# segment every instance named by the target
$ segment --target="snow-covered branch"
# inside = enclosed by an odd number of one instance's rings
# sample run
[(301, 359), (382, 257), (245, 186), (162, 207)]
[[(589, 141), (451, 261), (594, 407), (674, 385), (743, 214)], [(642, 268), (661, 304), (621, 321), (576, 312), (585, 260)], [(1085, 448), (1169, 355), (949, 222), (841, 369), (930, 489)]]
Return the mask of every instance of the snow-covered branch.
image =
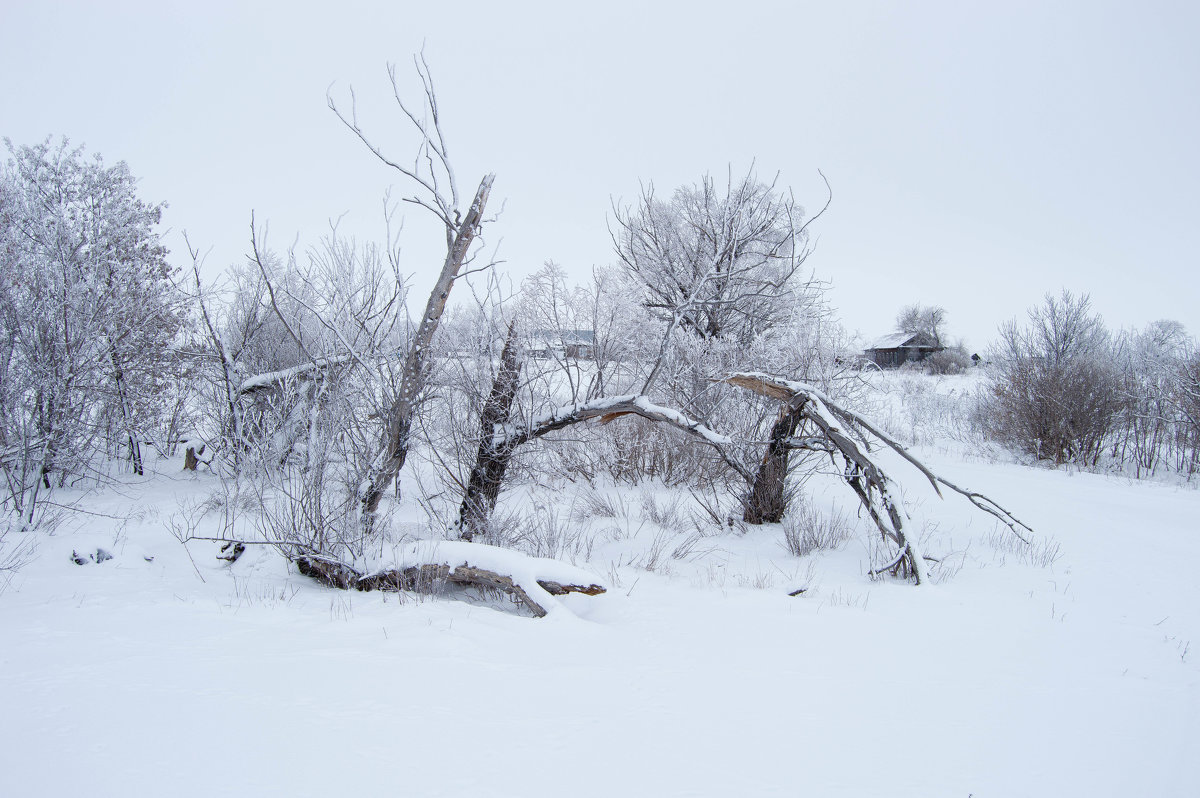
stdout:
[(493, 446), (497, 448), (512, 448), (532, 439), (580, 422), (598, 418), (605, 424), (624, 415), (637, 415), (652, 421), (666, 423), (717, 447), (726, 446), (732, 443), (729, 438), (714, 431), (703, 424), (671, 408), (656, 404), (644, 395), (631, 394), (604, 398), (558, 407), (518, 425), (509, 425), (497, 428), (493, 440)]

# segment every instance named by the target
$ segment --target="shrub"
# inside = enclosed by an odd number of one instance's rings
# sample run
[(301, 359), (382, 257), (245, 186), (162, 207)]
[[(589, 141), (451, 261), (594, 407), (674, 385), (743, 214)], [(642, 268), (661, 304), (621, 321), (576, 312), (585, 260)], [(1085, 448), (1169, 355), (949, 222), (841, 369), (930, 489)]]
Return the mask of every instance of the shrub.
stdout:
[(838, 509), (825, 513), (806, 500), (794, 502), (792, 512), (782, 523), (784, 538), (783, 543), (789, 554), (798, 557), (804, 557), (816, 551), (827, 550), (837, 550), (849, 540), (852, 534), (852, 527), (848, 516)]
[(927, 372), (934, 375), (955, 375), (965, 373), (973, 364), (969, 354), (962, 346), (955, 346), (929, 355), (922, 363)]
[(1094, 466), (1120, 420), (1123, 404), (1111, 337), (1099, 316), (1091, 313), (1089, 297), (1064, 291), (1058, 298), (1048, 294), (1043, 304), (1028, 310), (1029, 325), (1021, 328), (1014, 320), (1001, 328), (1001, 340), (991, 359), (995, 363), (994, 382), (980, 409), (985, 430), (993, 439), (1040, 459)]

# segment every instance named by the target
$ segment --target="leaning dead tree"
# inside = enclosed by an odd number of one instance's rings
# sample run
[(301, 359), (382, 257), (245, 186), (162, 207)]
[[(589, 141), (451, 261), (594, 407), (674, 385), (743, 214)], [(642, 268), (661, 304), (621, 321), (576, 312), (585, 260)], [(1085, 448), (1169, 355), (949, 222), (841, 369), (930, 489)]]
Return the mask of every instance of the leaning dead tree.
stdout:
[[(935, 473), (911, 454), (905, 447), (862, 416), (839, 405), (817, 389), (804, 384), (762, 374), (742, 373), (726, 377), (725, 382), (786, 403), (774, 428), (771, 444), (751, 491), (772, 491), (783, 484), (777, 472), (781, 453), (789, 449), (826, 452), (835, 462), (841, 462), (843, 479), (852, 489), (884, 538), (895, 545), (897, 552), (887, 563), (872, 570), (872, 576), (888, 572), (922, 583), (927, 580), (924, 556), (915, 535), (906, 528), (903, 503), (892, 494), (893, 482), (871, 453), (869, 442), (873, 439), (894, 451), (924, 475), (940, 497), (943, 486), (963, 496), (977, 508), (999, 519), (1023, 542), (1030, 542), (1021, 532), (1033, 530), (985, 495), (958, 486)], [(811, 433), (797, 437), (799, 431)]]
[(403, 466), (407, 457), (414, 416), (428, 377), (432, 339), (445, 309), (448, 297), (466, 261), (471, 246), (479, 232), (494, 177), (491, 173), (483, 178), (465, 216), (454, 215), (462, 221), (454, 226), (452, 240), (437, 281), (431, 293), (416, 332), (409, 344), (397, 393), (390, 409), (380, 441), (379, 452), (360, 491), (360, 498), (364, 520), (369, 524), (383, 496)]
[(421, 134), (422, 142), (411, 167), (391, 159), (364, 134), (358, 122), (352, 90), (350, 116), (343, 113), (330, 96), (329, 107), (378, 159), (417, 186), (417, 193), (405, 200), (430, 211), (439, 221), (445, 230), (446, 252), (440, 272), (416, 328), (408, 343), (398, 387), (386, 412), (376, 454), (359, 488), (359, 500), (364, 528), (370, 528), (382, 498), (402, 468), (407, 458), (414, 419), (430, 370), (431, 343), (445, 309), (451, 291), (470, 259), (472, 247), (480, 233), (494, 178), (493, 174), (484, 175), (465, 213), (461, 207), (460, 196), (445, 137), (440, 124), (439, 109), (430, 70), (423, 57), (413, 59), (424, 90), (424, 115), (418, 115), (401, 99), (394, 67), (389, 67), (389, 76), (396, 101), (402, 113)]

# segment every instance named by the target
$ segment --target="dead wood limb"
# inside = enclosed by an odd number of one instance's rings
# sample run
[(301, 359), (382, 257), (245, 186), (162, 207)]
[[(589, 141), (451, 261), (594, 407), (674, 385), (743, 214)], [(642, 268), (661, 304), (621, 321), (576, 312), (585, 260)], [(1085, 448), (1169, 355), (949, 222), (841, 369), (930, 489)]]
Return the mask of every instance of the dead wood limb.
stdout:
[(959, 487), (940, 476), (935, 476), (939, 482), (964, 497), (980, 510), (994, 516), (1007, 526), (1015, 537), (1028, 545), (1032, 542), (1017, 530), (1018, 526), (1030, 533), (1034, 533), (1032, 529), (990, 498), (980, 493)]
[(713, 431), (699, 421), (692, 419), (673, 409), (653, 403), (644, 395), (631, 394), (598, 399), (560, 407), (527, 423), (497, 433), (496, 445), (514, 447), (531, 440), (578, 423), (599, 418), (604, 424), (626, 415), (637, 415), (652, 421), (666, 423), (717, 448), (730, 444), (730, 439)]
[[(328, 586), (344, 590), (435, 593), (445, 584), (471, 585), (496, 589), (508, 595), (531, 611), (533, 615), (540, 618), (547, 614), (547, 609), (530, 595), (529, 591), (510, 576), (464, 563), (455, 567), (442, 563), (431, 563), (386, 570), (364, 575), (350, 566), (332, 559), (315, 555), (303, 555), (294, 560), (300, 573)], [(554, 597), (574, 593), (592, 596), (606, 593), (605, 587), (595, 584), (587, 585), (565, 584), (550, 580), (537, 580), (538, 587)]]
[(318, 359), (285, 369), (258, 374), (243, 380), (236, 389), (237, 395), (251, 395), (262, 391), (277, 390), (290, 383), (323, 378), (326, 372), (337, 367), (351, 364), (355, 359), (353, 355), (345, 354), (338, 356)]
[(316, 555), (303, 555), (292, 560), (301, 574), (328, 586), (345, 590), (355, 588), (362, 576), (359, 572), (349, 566), (332, 559)]
[[(713, 431), (703, 424), (673, 409), (653, 403), (644, 395), (625, 395), (601, 398), (559, 407), (537, 417), (520, 422), (508, 421), (521, 364), (514, 353), (509, 361), (509, 343), (506, 343), (501, 365), (481, 419), (481, 439), (475, 464), (469, 476), (457, 524), (461, 540), (471, 541), (486, 527), (488, 518), (494, 509), (505, 472), (516, 448), (528, 442), (573, 425), (597, 419), (604, 425), (624, 416), (633, 415), (673, 426), (715, 448), (727, 462), (736, 467), (726, 450), (730, 439)], [(743, 468), (738, 470), (747, 480), (753, 476)]]
[(538, 584), (545, 590), (552, 595), (558, 596), (570, 593), (579, 593), (584, 595), (593, 596), (602, 594), (606, 592), (606, 588), (599, 585), (593, 584), (587, 586), (571, 584), (563, 584), (558, 582), (547, 580), (538, 580)]
[(236, 541), (231, 541), (222, 545), (220, 552), (216, 558), (230, 563), (231, 564), (235, 562), (244, 554), (246, 547), (244, 543)]
[(782, 519), (787, 506), (786, 479), (792, 447), (787, 444), (803, 419), (800, 409), (789, 404), (784, 406), (771, 430), (768, 445), (746, 498), (743, 515), (743, 521), (750, 524), (779, 523)]
[(547, 614), (547, 610), (534, 600), (523, 587), (515, 582), (512, 577), (484, 569), (476, 568), (464, 564), (455, 568), (447, 577), (447, 581), (454, 583), (489, 587), (501, 590), (526, 606), (537, 617), (543, 617)]
[(895, 573), (901, 566), (906, 555), (907, 551), (900, 551), (891, 561), (884, 565), (872, 569), (868, 572), (872, 576), (877, 576), (889, 572)]

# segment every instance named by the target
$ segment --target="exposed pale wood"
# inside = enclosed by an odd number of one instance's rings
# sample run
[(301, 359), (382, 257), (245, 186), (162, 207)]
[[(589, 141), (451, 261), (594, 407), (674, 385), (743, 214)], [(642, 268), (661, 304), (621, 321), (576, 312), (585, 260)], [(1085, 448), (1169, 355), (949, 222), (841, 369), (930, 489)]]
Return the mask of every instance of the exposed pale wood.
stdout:
[(547, 610), (539, 604), (527, 593), (525, 589), (514, 581), (512, 577), (484, 569), (476, 568), (464, 564), (455, 568), (447, 577), (447, 581), (460, 584), (478, 585), (495, 588), (504, 592), (523, 604), (537, 617), (543, 617), (547, 614)]

